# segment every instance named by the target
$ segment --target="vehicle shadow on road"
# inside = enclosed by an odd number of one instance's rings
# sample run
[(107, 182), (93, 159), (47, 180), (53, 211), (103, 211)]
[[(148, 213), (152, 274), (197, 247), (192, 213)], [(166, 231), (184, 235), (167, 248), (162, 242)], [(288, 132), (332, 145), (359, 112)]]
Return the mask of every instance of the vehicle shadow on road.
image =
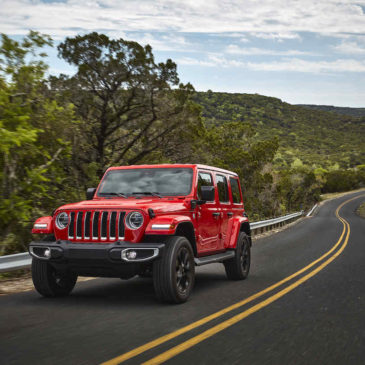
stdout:
[[(106, 302), (110, 306), (116, 305), (117, 306), (138, 306), (165, 305), (158, 301), (155, 297), (152, 278), (142, 278), (136, 277), (129, 280), (124, 280), (112, 278), (98, 278), (77, 283), (73, 292), (68, 297), (54, 298), (43, 298), (35, 291), (16, 294), (11, 296), (14, 300), (16, 296), (20, 305), (26, 305), (31, 303), (36, 305), (43, 306), (73, 305), (82, 306), (105, 306)], [(193, 296), (196, 298), (200, 296), (213, 295), (227, 286), (227, 279), (224, 272), (219, 272), (207, 271), (201, 272), (197, 271), (195, 279), (195, 286), (193, 290)], [(27, 296), (27, 300), (24, 300), (24, 296)]]

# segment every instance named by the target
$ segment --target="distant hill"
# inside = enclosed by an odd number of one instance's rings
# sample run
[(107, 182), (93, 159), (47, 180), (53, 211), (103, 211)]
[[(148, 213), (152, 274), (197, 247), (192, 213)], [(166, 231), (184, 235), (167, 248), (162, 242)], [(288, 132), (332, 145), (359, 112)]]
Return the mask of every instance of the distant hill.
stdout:
[(208, 91), (209, 92), (197, 92), (195, 101), (203, 107), (203, 115), (209, 123), (219, 124), (234, 120), (251, 123), (257, 129), (257, 138), (264, 139), (279, 136), (280, 148), (276, 158), (276, 164), (280, 166), (285, 165), (289, 166), (293, 164), (297, 166), (303, 164), (315, 167), (332, 168), (341, 167), (346, 168), (365, 163), (365, 118), (360, 119), (352, 116), (323, 110), (306, 106), (291, 105), (276, 98), (253, 94), (224, 93)]
[(339, 114), (352, 116), (362, 118), (360, 117), (365, 117), (365, 108), (358, 108), (344, 107), (340, 107), (324, 105), (316, 105), (298, 104), (298, 106), (301, 106), (307, 108), (324, 111), (327, 111)]

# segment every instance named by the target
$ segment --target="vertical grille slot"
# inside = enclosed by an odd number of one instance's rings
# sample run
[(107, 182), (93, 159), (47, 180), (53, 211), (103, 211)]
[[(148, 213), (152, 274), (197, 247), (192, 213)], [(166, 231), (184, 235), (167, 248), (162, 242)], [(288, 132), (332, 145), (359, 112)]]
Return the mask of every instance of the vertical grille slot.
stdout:
[(126, 212), (112, 211), (96, 211), (93, 210), (89, 211), (73, 211), (69, 213), (68, 239), (80, 241), (88, 240), (99, 241), (107, 241), (124, 240), (125, 228), (124, 220)]
[(71, 212), (70, 215), (70, 220), (68, 233), (68, 237), (69, 239), (73, 239), (74, 237), (74, 224), (75, 212)]
[(84, 225), (84, 239), (90, 239), (90, 220), (91, 212), (86, 212), (85, 216)]
[(92, 237), (93, 240), (97, 240), (99, 235), (98, 234), (99, 218), (100, 212), (94, 212), (93, 220)]
[(109, 237), (112, 241), (113, 240), (116, 238), (116, 224), (117, 212), (113, 211), (114, 212), (111, 212), (109, 224)]
[(83, 212), (79, 212), (77, 213), (76, 228), (76, 239), (82, 239), (82, 226)]
[(125, 228), (124, 223), (125, 212), (120, 212), (119, 216), (118, 227), (118, 238), (120, 239), (124, 239)]
[(106, 211), (102, 212), (101, 221), (101, 232), (100, 237), (101, 235), (101, 240), (106, 240), (107, 238), (107, 224), (108, 212), (104, 212)]

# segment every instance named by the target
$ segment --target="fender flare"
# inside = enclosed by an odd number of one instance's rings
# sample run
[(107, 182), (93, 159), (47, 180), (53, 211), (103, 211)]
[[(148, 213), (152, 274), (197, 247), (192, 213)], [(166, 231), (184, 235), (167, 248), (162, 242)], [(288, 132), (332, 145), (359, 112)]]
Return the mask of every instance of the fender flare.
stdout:
[(229, 220), (228, 225), (226, 239), (224, 245), (225, 249), (235, 249), (236, 247), (237, 242), (238, 238), (240, 232), (245, 232), (249, 238), (251, 245), (251, 235), (249, 222), (247, 217), (242, 217), (238, 216), (240, 217), (235, 217)]
[(151, 219), (147, 225), (145, 231), (145, 235), (174, 235), (176, 231), (179, 224), (182, 223), (190, 223), (194, 226), (193, 222), (190, 218), (186, 216), (168, 215), (164, 215)]
[[(44, 216), (46, 217), (41, 217), (36, 220), (33, 226), (32, 230), (32, 234), (53, 234), (54, 232), (53, 221), (53, 217), (51, 216)], [(37, 227), (36, 225), (41, 225), (45, 227), (43, 228)]]

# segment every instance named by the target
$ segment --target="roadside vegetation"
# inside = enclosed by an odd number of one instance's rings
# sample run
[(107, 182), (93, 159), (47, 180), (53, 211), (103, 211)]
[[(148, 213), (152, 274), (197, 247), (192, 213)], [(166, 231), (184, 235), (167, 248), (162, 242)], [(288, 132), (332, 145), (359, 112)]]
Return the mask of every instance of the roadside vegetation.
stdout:
[(365, 203), (362, 203), (358, 208), (356, 212), (357, 212), (357, 213), (360, 217), (365, 218)]
[(70, 75), (49, 76), (44, 46), (52, 46), (51, 38), (31, 31), (20, 43), (2, 34), (0, 49), (0, 178), (1, 182), (0, 221), (0, 255), (24, 251), (31, 238), (30, 231), (32, 224), (37, 217), (51, 214), (53, 209), (64, 203), (85, 199), (86, 187), (96, 186), (106, 168), (110, 166), (149, 163), (202, 163), (222, 167), (236, 172), (241, 176), (246, 207), (251, 220), (267, 218), (310, 207), (319, 200), (321, 193), (350, 190), (365, 186), (364, 145), (360, 139), (364, 134), (364, 119), (308, 109), (283, 103), (279, 100), (258, 95), (215, 93), (197, 93), (191, 84), (182, 84), (178, 77), (176, 64), (171, 60), (156, 64), (151, 47), (128, 41), (110, 39), (105, 35), (94, 33), (68, 38), (58, 46), (59, 57), (74, 67), (75, 73)]

